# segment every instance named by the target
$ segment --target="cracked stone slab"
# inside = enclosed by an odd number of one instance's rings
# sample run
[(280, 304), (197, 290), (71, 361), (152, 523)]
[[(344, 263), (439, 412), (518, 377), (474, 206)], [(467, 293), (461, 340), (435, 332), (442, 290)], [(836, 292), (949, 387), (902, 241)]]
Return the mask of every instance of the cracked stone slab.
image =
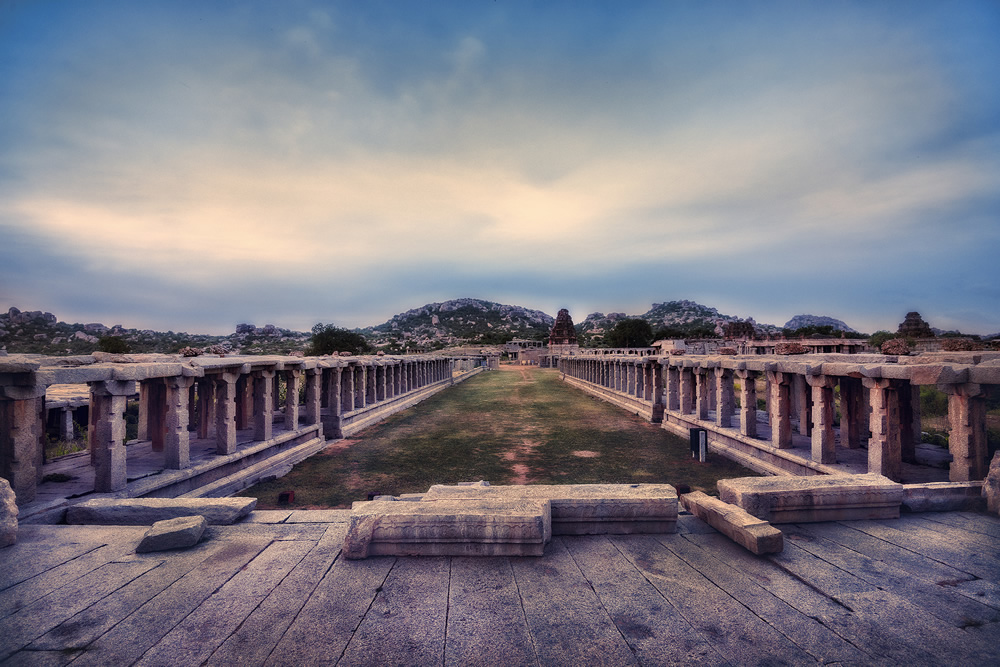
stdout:
[(155, 522), (179, 517), (200, 515), (204, 517), (209, 525), (226, 525), (234, 523), (249, 514), (256, 506), (257, 498), (133, 498), (129, 499), (92, 499), (68, 508), (65, 519), (68, 524), (117, 525), (151, 525)]
[(153, 524), (143, 537), (136, 549), (136, 553), (144, 553), (186, 548), (193, 546), (199, 542), (205, 531), (207, 523), (203, 516), (198, 515), (159, 521)]

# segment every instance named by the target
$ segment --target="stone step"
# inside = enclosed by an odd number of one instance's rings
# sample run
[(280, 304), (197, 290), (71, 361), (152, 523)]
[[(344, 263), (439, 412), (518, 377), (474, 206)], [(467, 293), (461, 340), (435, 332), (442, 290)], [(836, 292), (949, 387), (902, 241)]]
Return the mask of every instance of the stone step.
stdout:
[(551, 504), (545, 500), (455, 499), (435, 502), (407, 502), (387, 500), (362, 501), (354, 503), (343, 551), (346, 558), (357, 559), (380, 555), (405, 556), (421, 555), (450, 556), (542, 556), (546, 544), (551, 538)]

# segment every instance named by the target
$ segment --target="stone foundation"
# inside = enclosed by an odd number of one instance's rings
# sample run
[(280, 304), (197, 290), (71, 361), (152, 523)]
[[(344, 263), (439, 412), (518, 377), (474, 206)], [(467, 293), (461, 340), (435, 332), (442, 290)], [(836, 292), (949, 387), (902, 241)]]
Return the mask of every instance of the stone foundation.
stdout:
[(903, 497), (903, 486), (879, 475), (866, 474), (862, 475), (830, 475), (806, 477), (767, 477), (718, 480), (718, 488), (722, 500), (740, 507), (760, 519), (774, 523), (795, 523), (806, 522), (898, 518)]

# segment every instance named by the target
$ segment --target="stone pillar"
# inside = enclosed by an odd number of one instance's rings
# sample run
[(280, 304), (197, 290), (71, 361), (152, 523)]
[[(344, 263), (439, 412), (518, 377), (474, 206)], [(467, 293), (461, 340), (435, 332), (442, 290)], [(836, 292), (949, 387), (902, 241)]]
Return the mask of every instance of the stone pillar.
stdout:
[(722, 368), (715, 368), (714, 371), (716, 382), (716, 425), (723, 428), (730, 428), (732, 425), (732, 416), (735, 402), (734, 397), (734, 388), (733, 373), (730, 369)]
[(366, 376), (366, 404), (371, 405), (377, 402), (376, 386), (377, 372), (377, 367), (369, 366), (365, 368)]
[(736, 376), (740, 378), (740, 433), (745, 436), (755, 438), (757, 437), (757, 411), (756, 372), (742, 369), (735, 371)]
[(0, 387), (0, 476), (8, 480), (15, 494), (17, 504), (22, 505), (35, 499), (41, 470), (39, 456), (40, 438), (45, 431), (39, 412), (39, 401), (44, 399), (46, 386), (42, 385)]
[(841, 445), (851, 449), (856, 449), (861, 447), (862, 440), (860, 423), (862, 410), (866, 408), (862, 401), (863, 388), (860, 379), (845, 377), (840, 377), (839, 381), (840, 387), (840, 425)]
[(364, 366), (359, 364), (355, 366), (353, 371), (354, 375), (354, 409), (360, 409), (366, 407), (366, 395), (365, 391), (366, 383), (366, 370)]
[(244, 377), (238, 372), (222, 372), (214, 375), (215, 393), (216, 453), (222, 455), (234, 453), (237, 448), (237, 419), (238, 397), (237, 387), (239, 378)]
[(342, 406), (341, 413), (342, 415), (355, 409), (354, 371), (352, 367), (349, 366), (341, 368), (341, 400)]
[(137, 440), (150, 440), (149, 427), (149, 383), (142, 380), (139, 384), (139, 402)]
[(386, 390), (387, 380), (386, 367), (381, 364), (375, 367), (375, 386), (375, 393), (376, 401), (384, 401), (387, 396)]
[(76, 440), (76, 434), (74, 426), (73, 411), (72, 407), (64, 407), (60, 409), (59, 418), (59, 435), (60, 439), (69, 442)]
[(198, 431), (197, 437), (200, 439), (206, 439), (210, 437), (210, 427), (215, 419), (215, 393), (212, 380), (211, 378), (202, 378), (196, 381), (197, 397)]
[(683, 414), (693, 414), (695, 411), (695, 377), (692, 369), (687, 367), (683, 367), (679, 369), (680, 371), (680, 412)]
[(794, 400), (792, 401), (797, 417), (797, 432), (801, 435), (810, 436), (812, 428), (812, 402), (810, 388), (804, 375), (791, 374), (791, 391), (794, 392)]
[(305, 400), (304, 413), (306, 425), (314, 425), (320, 423), (321, 419), (321, 401), (322, 385), (321, 387), (323, 368), (308, 368), (305, 372)]
[(302, 371), (299, 369), (289, 369), (284, 371), (286, 390), (284, 420), (284, 425), (285, 429), (291, 431), (297, 429), (299, 416), (299, 394), (302, 377)]
[(92, 416), (96, 412), (94, 436), (91, 446), (94, 454), (95, 476), (95, 491), (99, 493), (107, 493), (119, 491), (125, 488), (127, 483), (127, 473), (126, 452), (124, 444), (125, 436), (125, 421), (124, 416), (128, 398), (134, 391), (134, 382), (105, 381), (92, 384), (94, 395), (98, 398), (97, 405), (91, 407)]
[(190, 393), (195, 378), (180, 376), (165, 377), (164, 385), (166, 401), (164, 439), (164, 468), (178, 470), (186, 468), (190, 466), (189, 404)]
[(949, 449), (953, 458), (950, 468), (949, 478), (952, 482), (981, 480), (985, 478), (988, 467), (987, 457), (986, 414), (985, 396), (980, 384), (962, 384), (938, 387), (949, 395), (948, 415), (950, 424)]
[(329, 391), (329, 406), (326, 417), (323, 422), (323, 433), (326, 438), (343, 438), (342, 423), (343, 408), (342, 393), (342, 385), (343, 367), (330, 368), (330, 373), (328, 385)]
[(882, 475), (898, 482), (901, 478), (900, 423), (899, 404), (897, 387), (891, 380), (878, 378), (862, 378), (863, 386), (869, 390), (872, 412), (870, 422), (871, 436), (869, 440), (868, 472)]
[(652, 395), (650, 396), (653, 406), (653, 410), (652, 417), (654, 422), (658, 422), (662, 421), (664, 412), (663, 369), (658, 363), (650, 366), (652, 386)]
[(235, 414), (236, 426), (238, 430), (248, 429), (252, 415), (252, 401), (248, 405), (247, 397), (252, 395), (252, 384), (248, 375), (240, 374), (236, 381), (235, 390), (236, 395), (235, 400)]
[(666, 389), (667, 397), (667, 403), (666, 408), (670, 411), (681, 411), (680, 391), (681, 385), (681, 373), (679, 368), (674, 366), (668, 366), (666, 371), (667, 375), (667, 385)]
[(696, 400), (697, 406), (696, 415), (699, 420), (707, 420), (709, 416), (709, 395), (710, 391), (708, 369), (699, 366), (693, 369), (696, 380)]
[(811, 436), (811, 448), (812, 460), (817, 463), (831, 464), (836, 463), (836, 456), (835, 437), (833, 424), (835, 413), (834, 389), (838, 378), (820, 375), (818, 376), (805, 376), (806, 381), (812, 390), (812, 416), (813, 426)]
[[(900, 439), (901, 461), (912, 464), (917, 464), (915, 445), (920, 439), (919, 431), (914, 435), (913, 427), (914, 423), (914, 389), (917, 389), (916, 400), (917, 416), (919, 412), (919, 389), (906, 382), (900, 385), (899, 393), (900, 415)], [(917, 421), (919, 422), (919, 415)]]
[(788, 374), (780, 372), (766, 371), (770, 389), (769, 420), (771, 431), (771, 442), (774, 447), (781, 449), (792, 448), (792, 438), (790, 414), (790, 378)]
[(276, 371), (268, 369), (252, 372), (253, 386), (254, 420), (254, 441), (264, 441), (272, 439), (273, 421), (273, 379)]

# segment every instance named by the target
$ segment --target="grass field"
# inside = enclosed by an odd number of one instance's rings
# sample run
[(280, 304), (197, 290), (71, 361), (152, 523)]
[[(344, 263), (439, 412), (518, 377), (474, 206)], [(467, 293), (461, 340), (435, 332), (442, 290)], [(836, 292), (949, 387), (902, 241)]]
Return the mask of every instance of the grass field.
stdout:
[(691, 460), (688, 441), (562, 383), (558, 372), (529, 367), (503, 366), (500, 371), (483, 373), (355, 435), (352, 439), (331, 443), (324, 451), (299, 464), (285, 477), (251, 487), (239, 495), (258, 497), (258, 508), (278, 508), (277, 497), (281, 491), (294, 491), (293, 507), (349, 507), (352, 501), (366, 499), (369, 493), (394, 495), (425, 491), (433, 484), (485, 479), (494, 484), (613, 483), (664, 483), (689, 485), (693, 489), (715, 494), (716, 479), (756, 474), (722, 457), (710, 455), (706, 464)]

